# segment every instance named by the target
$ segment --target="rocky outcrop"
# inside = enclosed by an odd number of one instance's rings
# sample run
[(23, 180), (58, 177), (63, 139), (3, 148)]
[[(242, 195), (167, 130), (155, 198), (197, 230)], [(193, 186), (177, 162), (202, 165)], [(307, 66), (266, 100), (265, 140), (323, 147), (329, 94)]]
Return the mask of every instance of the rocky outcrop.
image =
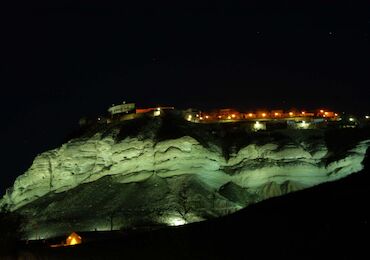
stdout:
[[(336, 160), (329, 160), (333, 152), (328, 149), (323, 130), (301, 130), (297, 138), (297, 131), (280, 131), (278, 137), (263, 135), (249, 136), (250, 142), (237, 148), (227, 147), (229, 154), (225, 157), (225, 147), (217, 143), (217, 138), (201, 140), (202, 130), (195, 136), (185, 135), (177, 138), (158, 140), (155, 133), (148, 136), (143, 135), (119, 137), (125, 129), (116, 125), (107, 131), (97, 131), (93, 135), (74, 139), (58, 148), (38, 155), (29, 169), (16, 179), (13, 187), (9, 189), (1, 201), (1, 205), (13, 211), (17, 210), (47, 224), (53, 215), (56, 225), (61, 225), (57, 219), (69, 218), (78, 211), (84, 211), (97, 216), (92, 222), (106, 221), (108, 214), (124, 215), (138, 207), (144, 210), (152, 209), (151, 218), (163, 223), (169, 223), (168, 218), (175, 222), (176, 218), (190, 222), (226, 214), (261, 200), (344, 177), (363, 168), (362, 161), (370, 144), (370, 140), (363, 140), (357, 143), (342, 156)], [(74, 201), (74, 207), (60, 211), (69, 203)], [(95, 214), (97, 208), (104, 208), (105, 214)], [(79, 224), (83, 229), (94, 224)], [(128, 220), (121, 217), (122, 226)]]

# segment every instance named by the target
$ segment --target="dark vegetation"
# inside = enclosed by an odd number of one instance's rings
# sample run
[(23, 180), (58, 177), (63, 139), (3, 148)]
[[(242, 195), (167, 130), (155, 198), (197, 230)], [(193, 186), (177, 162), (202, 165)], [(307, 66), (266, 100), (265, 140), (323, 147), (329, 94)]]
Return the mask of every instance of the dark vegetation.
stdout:
[(21, 224), (23, 219), (18, 213), (8, 212), (4, 210), (0, 210), (0, 259), (6, 255), (14, 253), (19, 245), (19, 241), (22, 239)]

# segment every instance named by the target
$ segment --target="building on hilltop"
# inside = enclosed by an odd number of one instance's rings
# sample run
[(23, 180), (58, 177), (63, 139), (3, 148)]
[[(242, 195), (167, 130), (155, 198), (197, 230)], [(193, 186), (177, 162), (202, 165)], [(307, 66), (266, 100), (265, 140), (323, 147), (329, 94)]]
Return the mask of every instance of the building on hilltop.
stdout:
[(119, 105), (115, 105), (113, 104), (108, 110), (109, 113), (112, 119), (113, 118), (119, 116), (123, 114), (135, 113), (135, 103), (127, 103), (124, 101), (123, 103)]

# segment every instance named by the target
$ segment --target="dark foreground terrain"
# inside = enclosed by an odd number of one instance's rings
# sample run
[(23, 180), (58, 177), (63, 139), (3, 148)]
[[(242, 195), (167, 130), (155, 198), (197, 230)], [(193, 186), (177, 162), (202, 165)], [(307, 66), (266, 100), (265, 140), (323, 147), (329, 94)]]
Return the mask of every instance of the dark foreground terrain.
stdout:
[(369, 247), (370, 238), (369, 221), (369, 207), (370, 187), (369, 150), (365, 162), (365, 170), (333, 183), (323, 184), (310, 189), (297, 192), (265, 201), (251, 206), (234, 214), (225, 217), (204, 222), (177, 227), (165, 228), (153, 231), (130, 232), (111, 238), (104, 239), (71, 247), (53, 248), (37, 245), (19, 246), (12, 256), (25, 257), (32, 259), (122, 259), (130, 257), (130, 259), (236, 259), (258, 258), (263, 259), (269, 257), (299, 259), (318, 259), (324, 257), (328, 259), (368, 259), (370, 254)]

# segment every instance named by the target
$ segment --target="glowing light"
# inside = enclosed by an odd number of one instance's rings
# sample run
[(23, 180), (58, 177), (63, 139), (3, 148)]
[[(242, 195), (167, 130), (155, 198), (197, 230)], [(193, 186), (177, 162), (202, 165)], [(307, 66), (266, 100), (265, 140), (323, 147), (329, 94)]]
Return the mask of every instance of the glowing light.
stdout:
[(70, 241), (70, 245), (74, 245), (78, 244), (78, 241), (73, 237)]
[(324, 112), (325, 116), (326, 115), (330, 114), (328, 112)]
[(204, 117), (207, 119), (210, 117), (207, 115)]
[(72, 234), (68, 236), (66, 240), (66, 244), (64, 245), (70, 246), (68, 245), (73, 245), (80, 244), (82, 241), (81, 237), (77, 234), (74, 231)]
[(187, 223), (183, 218), (176, 217), (172, 217), (168, 219), (167, 223), (171, 226), (178, 226), (183, 225)]
[(154, 113), (154, 116), (160, 116), (161, 112), (160, 110), (155, 110), (157, 111), (154, 111), (153, 115)]
[(231, 119), (231, 116), (228, 116), (227, 119)]
[(262, 117), (266, 117), (266, 113), (262, 113)]
[(338, 116), (338, 114), (336, 113), (333, 115)]
[(254, 130), (256, 131), (260, 130), (264, 130), (266, 129), (265, 125), (261, 123), (258, 121), (257, 120), (253, 126)]
[(196, 114), (196, 117), (199, 117), (199, 114)]
[(304, 111), (300, 112), (303, 114), (301, 115), (305, 115), (305, 112)]
[(235, 114), (230, 115), (233, 117), (231, 118), (235, 118)]
[(368, 119), (370, 118), (370, 116), (366, 115), (365, 118)]
[(203, 120), (203, 117), (198, 118), (201, 120)]
[(221, 119), (221, 116), (218, 116), (219, 119)]
[(248, 116), (251, 117), (254, 115), (251, 113), (249, 113)]
[(280, 113), (275, 113), (275, 116), (278, 116), (279, 114)]
[(297, 128), (306, 129), (308, 128), (310, 124), (305, 121), (301, 121), (303, 122), (297, 126), (299, 127)]
[(192, 115), (188, 115), (187, 120), (190, 121), (192, 120)]
[(289, 116), (293, 116), (295, 114), (293, 112), (289, 112)]
[(350, 117), (349, 120), (350, 121), (352, 122), (355, 121), (354, 118)]
[(324, 110), (320, 110), (320, 113), (324, 113)]

